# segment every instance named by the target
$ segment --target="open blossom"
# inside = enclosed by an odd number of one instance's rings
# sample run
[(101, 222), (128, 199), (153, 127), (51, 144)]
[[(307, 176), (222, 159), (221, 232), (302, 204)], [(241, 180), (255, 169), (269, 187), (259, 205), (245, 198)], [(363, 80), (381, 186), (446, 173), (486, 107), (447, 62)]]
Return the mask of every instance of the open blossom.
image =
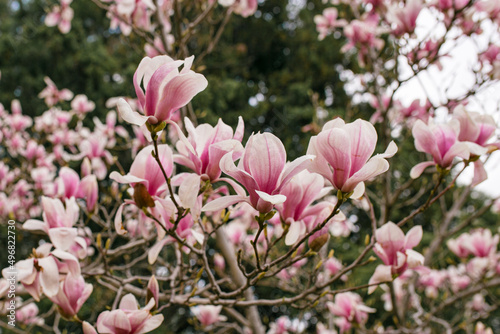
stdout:
[[(304, 170), (291, 179), (283, 188), (281, 192), (288, 199), (283, 203), (276, 205), (277, 210), (281, 221), (291, 226), (285, 240), (287, 245), (291, 245), (298, 239), (300, 235), (305, 233), (307, 228), (306, 224), (312, 219), (319, 215), (325, 206), (331, 207), (327, 202), (324, 202), (311, 206), (313, 201), (324, 196), (331, 188), (324, 187), (324, 180), (320, 175), (311, 173), (306, 170)], [(327, 213), (329, 214), (332, 209)]]
[(484, 153), (477, 145), (473, 147), (464, 142), (459, 141), (458, 136), (460, 132), (460, 123), (454, 119), (446, 124), (436, 124), (429, 120), (428, 126), (420, 120), (416, 121), (412, 129), (412, 133), (415, 140), (415, 146), (417, 151), (431, 154), (434, 160), (422, 162), (413, 167), (410, 173), (411, 178), (416, 178), (421, 175), (425, 168), (436, 164), (443, 168), (450, 168), (453, 162), (454, 158), (459, 157), (463, 159), (469, 159), (471, 151), (479, 154)]
[(71, 22), (73, 18), (74, 14), (73, 10), (70, 6), (72, 0), (61, 0), (60, 6), (58, 5), (53, 7), (50, 13), (48, 13), (45, 19), (45, 24), (50, 27), (57, 25), (61, 33), (65, 34), (69, 32), (71, 28)]
[(202, 326), (207, 326), (211, 325), (220, 321), (224, 321), (227, 319), (225, 316), (221, 316), (220, 313), (222, 309), (222, 306), (206, 305), (200, 305), (191, 308), (191, 311), (196, 317)]
[(71, 103), (71, 107), (73, 111), (77, 112), (79, 114), (84, 114), (90, 112), (95, 109), (95, 103), (89, 100), (88, 99), (86, 95), (80, 94), (74, 97)]
[[(142, 125), (148, 122), (153, 125), (165, 121), (169, 121), (173, 112), (189, 103), (194, 96), (205, 89), (208, 83), (205, 77), (201, 74), (196, 73), (190, 69), (195, 56), (188, 57), (184, 61), (178, 60), (174, 60), (167, 56), (158, 56), (153, 58), (145, 57), (138, 66), (133, 79), (136, 94), (141, 108), (145, 116), (133, 111), (129, 104), (123, 99), (119, 100), (117, 106), (120, 114), (124, 120), (132, 124), (138, 125)], [(177, 69), (182, 65), (184, 65), (181, 71)]]
[(401, 7), (398, 3), (394, 3), (393, 5), (388, 8), (387, 18), (390, 24), (394, 24), (396, 29), (393, 29), (393, 32), (397, 37), (406, 33), (411, 33), (415, 30), (417, 18), (424, 5), (421, 0), (407, 0), (405, 6)]
[(328, 34), (332, 32), (335, 28), (345, 26), (347, 23), (347, 21), (342, 19), (338, 20), (338, 11), (335, 7), (331, 7), (323, 10), (322, 15), (317, 15), (314, 17), (314, 21), (316, 24), (316, 28), (319, 34), (319, 40), (323, 40)]
[(93, 289), (93, 285), (85, 282), (82, 276), (74, 276), (71, 273), (65, 276), (64, 280), (60, 283), (60, 287), (57, 295), (48, 298), (59, 307), (61, 314), (70, 319), (76, 315), (90, 295)]
[[(29, 259), (18, 261), (15, 266), (17, 273), (17, 280), (21, 282), (28, 293), (38, 302), (43, 293), (48, 297), (55, 297), (59, 290), (60, 274), (71, 273), (76, 276), (80, 276), (80, 266), (76, 257), (66, 252), (56, 249), (51, 252), (52, 244), (46, 243), (37, 248)], [(9, 277), (10, 270), (7, 268), (1, 272), (5, 278)]]
[(272, 210), (273, 205), (283, 203), (287, 197), (281, 194), (281, 190), (291, 179), (295, 175), (306, 168), (314, 157), (308, 155), (301, 157), (290, 163), (286, 164), (286, 152), (282, 143), (277, 137), (270, 133), (259, 133), (251, 136), (248, 140), (242, 157), (239, 162), (238, 167), (234, 164), (232, 152), (228, 153), (221, 158), (220, 165), (221, 170), (226, 174), (232, 177), (242, 185), (249, 193), (248, 197), (243, 194), (240, 190), (234, 189), (240, 194), (231, 196), (224, 196), (209, 203), (203, 208), (203, 211), (216, 211), (242, 201), (250, 203), (255, 209), (262, 213), (266, 213)]
[(396, 153), (397, 148), (394, 142), (390, 143), (385, 153), (376, 155), (370, 158), (374, 151), (377, 141), (377, 132), (371, 123), (360, 119), (347, 124), (342, 119), (338, 118), (326, 123), (319, 134), (311, 138), (308, 149), (306, 154), (317, 155), (315, 159), (308, 170), (323, 175), (337, 189), (345, 193), (353, 193), (353, 198), (360, 198), (364, 193), (365, 188), (364, 182), (388, 170), (390, 164), (384, 159), (392, 156)]
[(220, 118), (215, 128), (208, 124), (201, 124), (195, 128), (189, 119), (185, 117), (185, 126), (188, 133), (187, 142), (177, 140), (176, 147), (179, 154), (174, 155), (174, 161), (187, 167), (199, 175), (204, 179), (208, 179), (213, 182), (217, 180), (221, 174), (219, 163), (222, 157), (229, 152), (234, 152), (233, 157), (238, 159), (243, 149), (241, 142), (244, 132), (243, 120), (240, 116), (237, 129), (234, 133), (231, 127), (226, 124)]
[[(384, 263), (384, 265), (379, 265), (376, 269), (374, 274), (368, 284), (373, 284), (392, 280), (393, 275), (399, 275), (406, 271), (407, 268), (414, 268), (423, 265), (424, 259), (422, 255), (411, 249), (420, 243), (423, 233), (421, 226), (416, 226), (409, 230), (406, 236), (401, 228), (392, 222), (388, 222), (376, 230), (376, 242), (373, 250), (380, 258)], [(376, 289), (376, 285), (369, 288), (370, 293)]]
[(335, 296), (334, 302), (327, 302), (327, 307), (332, 314), (338, 317), (335, 321), (336, 324), (339, 328), (341, 334), (347, 331), (352, 327), (352, 323), (364, 324), (368, 319), (368, 313), (374, 313), (376, 310), (367, 306), (363, 303), (361, 298), (358, 294), (351, 292), (337, 293)]
[[(474, 112), (470, 112), (466, 111), (462, 104), (455, 108), (453, 116), (460, 122), (460, 131), (458, 137), (459, 140), (465, 142), (472, 148), (471, 153), (486, 153), (485, 151), (491, 152), (500, 148), (500, 141), (495, 142), (491, 142), (492, 137), (494, 137), (497, 127), (495, 121), (491, 115), (485, 115)], [(474, 176), (472, 181), (472, 185), (476, 185), (486, 180), (487, 178), (487, 174), (483, 163), (480, 159), (474, 160)], [(482, 150), (475, 145), (481, 146), (487, 150)]]
[(42, 196), (41, 200), (43, 209), (43, 221), (32, 219), (27, 220), (23, 225), (23, 229), (28, 230), (41, 230), (48, 234), (49, 238), (56, 248), (66, 251), (72, 246), (76, 239), (78, 233), (77, 228), (73, 227), (79, 216), (79, 208), (74, 197), (65, 200), (65, 207), (59, 199), (55, 199)]
[(450, 239), (447, 244), (450, 249), (459, 257), (467, 257), (468, 255), (472, 255), (476, 257), (488, 257), (492, 255), (497, 251), (497, 247), (500, 239), (500, 235), (497, 234), (493, 236), (489, 229), (476, 229), (468, 233), (464, 233), (454, 240)]
[(39, 317), (38, 318), (39, 311), (38, 306), (34, 303), (30, 303), (17, 310), (16, 313), (16, 320), (22, 323), (27, 324), (34, 324), (40, 326), (42, 326), (45, 322), (43, 318)]
[[(124, 205), (132, 203), (136, 204), (139, 208), (148, 207), (154, 207), (156, 198), (163, 195), (167, 190), (167, 184), (161, 169), (152, 154), (155, 148), (151, 145), (142, 149), (135, 158), (130, 168), (129, 173), (123, 176), (117, 172), (112, 172), (109, 178), (119, 183), (130, 184), (133, 188), (133, 201), (127, 201), (119, 207), (115, 217), (115, 226), (119, 234), (127, 233), (122, 224), (122, 214)], [(159, 159), (164, 169), (167, 176), (171, 176), (174, 168), (172, 151), (168, 145), (158, 145)]]
[(140, 334), (147, 333), (159, 327), (163, 321), (164, 318), (162, 314), (151, 315), (150, 311), (156, 305), (153, 297), (144, 308), (140, 309), (137, 300), (133, 294), (126, 294), (121, 300), (118, 309), (110, 311), (103, 311), (98, 317), (96, 325), (97, 331), (89, 323), (85, 322), (83, 324), (83, 330), (84, 334)]
[(45, 77), (44, 80), (47, 86), (39, 93), (38, 97), (43, 98), (47, 106), (51, 107), (59, 102), (64, 100), (68, 101), (73, 98), (73, 93), (67, 89), (63, 89), (59, 91), (57, 87), (53, 81), (49, 77)]

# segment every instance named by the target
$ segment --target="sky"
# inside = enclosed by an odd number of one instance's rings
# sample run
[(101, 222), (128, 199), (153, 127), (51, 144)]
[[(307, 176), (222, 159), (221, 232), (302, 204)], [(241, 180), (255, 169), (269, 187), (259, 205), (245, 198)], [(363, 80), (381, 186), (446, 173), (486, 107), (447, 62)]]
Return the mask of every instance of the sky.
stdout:
[[(475, 80), (471, 69), (477, 62), (477, 54), (486, 49), (490, 39), (500, 43), (498, 34), (494, 34), (495, 30), (492, 25), (486, 24), (482, 26), (484, 34), (473, 39), (469, 38), (461, 38), (455, 43), (448, 43), (443, 46), (444, 50), (449, 51), (449, 57), (442, 57), (443, 70), (439, 70), (437, 66), (433, 66), (405, 84), (394, 96), (404, 104), (408, 105), (415, 99), (425, 100), (427, 98), (436, 105), (446, 100), (444, 96), (455, 97), (463, 95), (473, 84)], [(475, 97), (470, 99), (466, 110), (475, 111), (492, 115), (498, 125), (500, 122), (500, 82), (479, 92)], [(493, 152), (485, 165), (489, 178), (475, 188), (494, 198), (500, 197), (500, 152)], [(430, 11), (424, 11), (418, 16), (416, 34), (419, 39), (430, 34), (438, 36), (443, 33)], [(458, 179), (458, 184), (469, 184), (473, 174), (473, 167), (469, 166)], [(437, 109), (436, 114), (436, 122), (446, 122), (447, 111)], [(411, 73), (411, 68), (402, 66), (402, 77)]]

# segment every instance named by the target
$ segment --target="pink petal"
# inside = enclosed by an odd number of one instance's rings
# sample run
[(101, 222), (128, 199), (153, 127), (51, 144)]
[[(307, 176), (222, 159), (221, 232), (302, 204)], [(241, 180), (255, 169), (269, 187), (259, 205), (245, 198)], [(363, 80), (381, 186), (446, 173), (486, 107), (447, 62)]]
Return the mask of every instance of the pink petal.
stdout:
[(431, 161), (425, 161), (427, 162), (422, 162), (416, 165), (411, 169), (410, 173), (410, 177), (414, 179), (418, 178), (423, 172), (427, 167), (436, 165), (435, 164), (435, 162)]
[(170, 118), (170, 113), (184, 106), (191, 101), (192, 98), (207, 87), (208, 83), (205, 77), (201, 74), (190, 72), (189, 73), (180, 75), (175, 77), (166, 85), (158, 103), (155, 114), (156, 117), (161, 120), (165, 120)]
[(132, 110), (130, 106), (124, 99), (120, 98), (117, 103), (117, 108), (119, 113), (123, 120), (131, 124), (137, 125), (140, 126), (144, 124), (148, 121), (149, 117), (142, 115), (137, 112)]
[(274, 205), (279, 204), (280, 204), (286, 201), (286, 196), (280, 194), (274, 195), (270, 195), (264, 192), (256, 190), (257, 195), (263, 200), (270, 203)]
[(285, 240), (285, 244), (288, 246), (293, 245), (298, 239), (298, 238), (306, 232), (306, 227), (303, 221), (292, 221), (290, 225), (289, 230), (286, 236)]
[(179, 188), (179, 197), (181, 201), (183, 207), (186, 208), (192, 209), (195, 205), (197, 201), (198, 197), (198, 193), (200, 188), (200, 176), (195, 174), (189, 174), (183, 181)]
[(49, 297), (53, 297), (58, 294), (59, 286), (59, 272), (58, 267), (55, 260), (51, 257), (47, 257), (38, 259), (38, 263), (41, 268), (40, 276), (40, 284), (42, 288), (44, 293)]
[(137, 311), (139, 308), (138, 302), (133, 294), (129, 293), (123, 297), (122, 298), (119, 305), (119, 309), (124, 310)]
[(422, 239), (423, 233), (422, 226), (418, 225), (410, 229), (407, 233), (405, 237), (405, 243), (404, 247), (405, 249), (409, 249), (413, 248), (419, 244)]
[(226, 196), (220, 197), (204, 205), (201, 211), (206, 212), (212, 212), (221, 210), (240, 202), (249, 202), (248, 197), (244, 196), (236, 195), (229, 195), (231, 196)]
[(77, 228), (71, 228), (61, 227), (59, 228), (55, 228), (49, 229), (48, 233), (49, 237), (55, 248), (62, 249), (60, 250), (66, 251), (74, 244), (77, 233)]
[[(378, 265), (376, 268), (374, 273), (370, 279), (368, 284), (370, 284), (370, 285), (379, 283), (384, 282), (388, 282), (392, 281), (392, 271), (391, 266), (383, 265)], [(370, 286), (368, 290), (368, 294), (372, 293), (376, 290), (378, 286), (374, 285), (375, 286)]]
[(159, 241), (153, 245), (148, 252), (148, 263), (152, 265), (153, 264), (155, 263), (157, 259), (159, 254), (165, 245), (169, 240), (165, 238)]
[(143, 328), (141, 328), (141, 330), (136, 334), (140, 334), (147, 333), (159, 327), (162, 323), (164, 319), (164, 317), (162, 314), (158, 314), (158, 315), (153, 316), (147, 320), (146, 321)]

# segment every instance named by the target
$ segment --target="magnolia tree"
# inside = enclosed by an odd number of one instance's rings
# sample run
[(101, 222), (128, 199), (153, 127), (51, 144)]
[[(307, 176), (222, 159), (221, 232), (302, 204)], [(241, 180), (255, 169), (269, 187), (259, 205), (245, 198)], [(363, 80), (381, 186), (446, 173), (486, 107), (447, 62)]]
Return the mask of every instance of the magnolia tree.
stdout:
[[(200, 331), (219, 333), (493, 333), (500, 325), (493, 317), (499, 304), (500, 262), (498, 225), (486, 226), (481, 216), (500, 211), (500, 202), (490, 198), (469, 204), (478, 197), (473, 188), (488, 179), (483, 163), (500, 147), (495, 119), (470, 101), (500, 79), (500, 4), (497, 0), (381, 1), (334, 1), (315, 19), (320, 43), (328, 43), (329, 35), (345, 39), (345, 57), (357, 57), (359, 73), (340, 68), (345, 77), (358, 84), (350, 91), (353, 101), (342, 116), (330, 120), (318, 116), (309, 128), (315, 130), (305, 154), (290, 162), (280, 137), (268, 132), (251, 134), (246, 140), (242, 117), (234, 130), (221, 119), (216, 125), (197, 124), (190, 102), (209, 85), (199, 64), (216, 46), (232, 15), (252, 16), (257, 9), (257, 1), (93, 1), (107, 11), (113, 29), (145, 38), (147, 56), (138, 64), (133, 80), (135, 96), (109, 99), (105, 124), (95, 117), (93, 127), (84, 126), (96, 105), (86, 97), (58, 87), (49, 77), (40, 96), (48, 110), (33, 119), (22, 114), (22, 101), (13, 100), (9, 110), (0, 107), (0, 212), (8, 240), (8, 263), (4, 263), (0, 283), (0, 325), (15, 333), (36, 332), (130, 333)], [(472, 82), (458, 95), (448, 91), (438, 100), (415, 101), (406, 106), (399, 93), (426, 72), (440, 70), (464, 40), (477, 43), (476, 62), (471, 66)], [(44, 22), (67, 34), (73, 17), (71, 2), (65, 0), (48, 11)], [(371, 103), (373, 114), (370, 120), (357, 119), (356, 110), (365, 100)], [(471, 185), (457, 187), (457, 178), (468, 169), (474, 169)], [(38, 246), (21, 258), (23, 245), (31, 236)], [(417, 29), (434, 25), (423, 35)]]

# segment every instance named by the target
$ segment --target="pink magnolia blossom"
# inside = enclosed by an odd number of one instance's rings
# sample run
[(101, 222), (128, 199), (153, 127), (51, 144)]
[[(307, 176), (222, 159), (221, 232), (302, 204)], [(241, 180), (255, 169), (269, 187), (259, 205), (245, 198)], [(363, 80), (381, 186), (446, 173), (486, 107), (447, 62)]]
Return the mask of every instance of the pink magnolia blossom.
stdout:
[(364, 193), (364, 182), (388, 170), (389, 164), (385, 159), (394, 155), (398, 149), (394, 142), (390, 143), (385, 153), (376, 155), (369, 159), (374, 152), (377, 140), (377, 133), (372, 124), (366, 121), (359, 119), (352, 123), (345, 124), (342, 119), (338, 118), (325, 124), (321, 132), (310, 140), (307, 154), (317, 156), (308, 170), (324, 176), (337, 189), (347, 194), (353, 192), (353, 198), (360, 198)]
[[(51, 252), (52, 244), (46, 243), (37, 248), (29, 259), (18, 261), (15, 266), (17, 273), (17, 280), (22, 283), (27, 292), (38, 302), (43, 293), (49, 298), (56, 296), (59, 290), (60, 273), (71, 273), (76, 276), (80, 276), (80, 266), (76, 257), (66, 252), (56, 249)], [(7, 268), (2, 270), (3, 278), (10, 278), (10, 270)]]
[(201, 179), (208, 179), (213, 182), (218, 180), (221, 174), (219, 163), (222, 157), (227, 153), (232, 152), (235, 159), (240, 157), (243, 147), (241, 143), (244, 132), (243, 120), (240, 116), (237, 129), (234, 134), (232, 128), (219, 119), (217, 124), (214, 128), (208, 124), (201, 124), (195, 128), (189, 119), (185, 117), (185, 126), (188, 133), (188, 144), (183, 141), (177, 141), (176, 147), (179, 154), (174, 155), (174, 161), (187, 167), (203, 178)]
[[(411, 178), (418, 178), (427, 167), (437, 164), (442, 168), (450, 168), (453, 162), (454, 158), (459, 157), (463, 159), (469, 159), (470, 155), (470, 147), (465, 143), (459, 141), (458, 137), (460, 130), (460, 125), (457, 120), (453, 120), (446, 124), (435, 124), (431, 120), (427, 126), (422, 120), (417, 120), (412, 129), (413, 136), (415, 139), (415, 146), (417, 151), (432, 154), (433, 161), (422, 162), (413, 167), (410, 173)], [(481, 152), (476, 149), (475, 152)]]
[(214, 324), (218, 322), (227, 320), (226, 316), (221, 316), (220, 313), (222, 309), (222, 306), (206, 305), (200, 305), (191, 308), (191, 312), (192, 312), (201, 324), (203, 326), (208, 326)]
[(115, 310), (102, 312), (98, 317), (96, 325), (97, 331), (88, 323), (83, 323), (83, 329), (85, 334), (92, 334), (96, 333), (107, 334), (138, 334), (147, 333), (159, 327), (163, 321), (164, 318), (162, 314), (158, 314), (153, 316), (150, 312), (155, 304), (153, 297), (144, 308), (140, 309), (137, 300), (133, 294), (127, 294), (120, 300), (119, 308)]
[(81, 180), (77, 173), (73, 169), (63, 166), (59, 172), (59, 177), (55, 180), (58, 195), (65, 199), (69, 199), (72, 197), (86, 199), (88, 212), (92, 212), (96, 205), (98, 197), (98, 184), (96, 176), (91, 174), (86, 176)]
[(47, 106), (51, 107), (59, 102), (64, 100), (68, 101), (73, 98), (73, 93), (67, 89), (58, 90), (55, 84), (49, 77), (45, 77), (44, 80), (47, 86), (39, 93), (38, 97), (44, 99)]
[(288, 182), (282, 189), (281, 194), (286, 196), (287, 200), (283, 203), (275, 205), (282, 222), (290, 225), (289, 231), (285, 240), (287, 245), (291, 245), (298, 239), (300, 235), (305, 233), (306, 229), (306, 221), (310, 220), (310, 216), (317, 216), (327, 204), (323, 203), (311, 206), (312, 202), (317, 199), (322, 197), (331, 190), (331, 187), (325, 188), (323, 179), (320, 175), (311, 173), (306, 170), (299, 173)]
[(45, 19), (45, 24), (50, 27), (57, 25), (61, 33), (65, 34), (69, 32), (71, 28), (71, 22), (73, 18), (74, 14), (73, 10), (70, 6), (72, 0), (61, 0), (60, 6), (58, 5), (54, 6), (49, 14), (48, 13)]
[[(414, 268), (423, 265), (424, 257), (419, 253), (411, 249), (419, 244), (422, 238), (423, 232), (421, 226), (416, 226), (409, 230), (406, 236), (401, 228), (392, 222), (388, 222), (376, 230), (376, 242), (373, 250), (380, 258), (384, 263), (384, 265), (379, 265), (376, 269), (374, 274), (370, 279), (369, 284), (374, 284), (386, 281), (392, 281), (393, 275), (400, 275), (408, 268)], [(377, 287), (372, 285), (369, 289), (369, 293), (373, 292)]]
[(335, 322), (339, 327), (341, 334), (352, 328), (352, 323), (364, 324), (368, 319), (368, 313), (374, 313), (376, 310), (365, 305), (359, 295), (351, 292), (337, 293), (335, 296), (334, 302), (327, 302), (328, 310), (334, 315), (338, 317)]
[[(167, 184), (160, 167), (152, 154), (154, 150), (153, 144), (142, 149), (135, 158), (130, 168), (129, 173), (123, 176), (117, 172), (110, 173), (110, 179), (120, 183), (129, 184), (133, 187), (134, 191), (133, 197), (134, 201), (129, 201), (125, 203), (134, 203), (141, 208), (144, 207), (153, 207), (156, 198), (163, 195), (167, 190)], [(168, 177), (171, 176), (174, 168), (172, 151), (168, 145), (158, 145), (159, 159)], [(122, 224), (122, 213), (124, 204), (122, 204), (118, 210), (115, 217), (115, 226), (119, 234), (127, 233)]]
[(347, 21), (342, 19), (338, 20), (338, 11), (335, 7), (331, 7), (323, 10), (322, 15), (317, 15), (313, 18), (316, 25), (316, 28), (319, 34), (319, 40), (322, 40), (337, 27), (342, 27), (346, 25)]
[[(460, 141), (467, 142), (469, 146), (475, 149), (470, 153), (487, 153), (480, 149), (482, 148), (477, 148), (476, 145), (486, 148), (489, 153), (500, 148), (500, 141), (492, 143), (490, 141), (493, 137), (497, 128), (496, 124), (492, 116), (479, 114), (474, 112), (467, 112), (464, 107), (461, 105), (454, 109), (454, 117), (460, 122), (460, 132), (458, 138)], [(486, 180), (487, 178), (487, 174), (483, 163), (480, 159), (474, 160), (474, 176), (472, 181), (472, 185), (476, 185)]]
[(63, 281), (61, 281), (57, 295), (48, 298), (58, 306), (62, 315), (68, 319), (72, 318), (76, 315), (90, 295), (93, 290), (92, 284), (85, 282), (82, 276), (74, 276), (71, 274), (66, 275)]
[[(203, 75), (190, 70), (194, 56), (187, 58), (183, 61), (179, 60), (174, 60), (167, 56), (158, 56), (153, 58), (145, 57), (139, 65), (134, 75), (134, 85), (137, 97), (145, 116), (133, 111), (129, 104), (123, 98), (118, 101), (118, 110), (123, 119), (131, 124), (142, 125), (148, 122), (153, 125), (165, 121), (169, 121), (173, 112), (189, 103), (194, 96), (205, 89), (208, 83)], [(179, 72), (178, 68), (182, 65), (184, 65), (183, 69)]]
[(494, 334), (493, 330), (490, 328), (486, 328), (486, 326), (481, 322), (477, 322), (475, 327), (474, 334)]
[(16, 311), (16, 320), (22, 323), (27, 324), (34, 324), (40, 326), (42, 326), (45, 322), (43, 318), (39, 317), (38, 316), (39, 311), (38, 306), (34, 303), (30, 303), (24, 306), (24, 304), (20, 309)]
[(406, 33), (411, 33), (415, 30), (417, 18), (424, 5), (421, 0), (407, 0), (405, 6), (401, 7), (398, 3), (394, 3), (393, 5), (388, 7), (387, 19), (389, 23), (395, 25), (393, 32), (396, 36), (400, 36)]
[(78, 233), (77, 228), (73, 227), (79, 216), (79, 208), (74, 197), (65, 200), (65, 207), (59, 199), (54, 199), (43, 196), (41, 200), (43, 209), (43, 221), (32, 219), (27, 220), (23, 225), (23, 229), (28, 230), (41, 230), (48, 234), (49, 238), (56, 248), (66, 251), (75, 241)]
[(233, 5), (232, 5), (234, 13), (246, 18), (254, 14), (257, 10), (258, 5), (258, 1), (256, 0), (234, 0)]
[(92, 111), (95, 109), (95, 103), (89, 100), (88, 99), (86, 95), (80, 94), (81, 95), (76, 95), (73, 99), (71, 103), (71, 107), (73, 111), (74, 111), (78, 114), (82, 115)]
[(467, 236), (463, 240), (463, 247), (471, 254), (476, 257), (488, 257), (492, 255), (497, 252), (497, 247), (500, 239), (500, 235), (497, 234), (493, 236), (490, 229), (477, 229), (465, 234)]
[(240, 189), (234, 189), (240, 194), (231, 196), (224, 196), (209, 203), (204, 206), (203, 211), (216, 211), (242, 201), (250, 203), (255, 209), (261, 213), (266, 213), (272, 210), (273, 205), (283, 203), (287, 197), (281, 194), (281, 190), (291, 179), (295, 175), (306, 168), (315, 157), (308, 155), (301, 157), (290, 163), (286, 164), (286, 152), (282, 143), (277, 137), (270, 133), (259, 133), (251, 136), (248, 140), (242, 157), (239, 162), (238, 167), (234, 164), (232, 152), (228, 153), (221, 158), (220, 165), (221, 170), (226, 174), (232, 177), (241, 184), (249, 193), (249, 197), (245, 196)]

